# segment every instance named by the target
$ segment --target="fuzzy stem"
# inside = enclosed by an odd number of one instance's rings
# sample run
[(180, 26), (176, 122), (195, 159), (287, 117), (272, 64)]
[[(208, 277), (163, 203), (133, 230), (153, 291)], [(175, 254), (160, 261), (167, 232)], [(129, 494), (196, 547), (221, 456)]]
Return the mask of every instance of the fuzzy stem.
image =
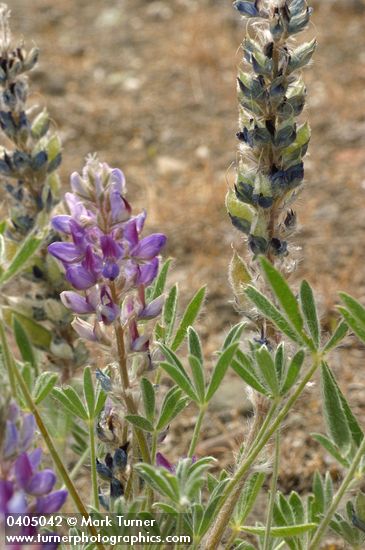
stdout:
[[(30, 411), (33, 415), (36, 421), (39, 430), (61, 477), (74, 502), (75, 506), (80, 514), (84, 517), (88, 517), (88, 513), (80, 497), (78, 492), (71, 479), (63, 463), (43, 421), (30, 393), (27, 386), (24, 381), (14, 362), (12, 360), (10, 363), (13, 373), (13, 375), (20, 387), (27, 405)], [(94, 526), (90, 525), (88, 528), (91, 535), (96, 536), (98, 534)], [(104, 549), (104, 545), (100, 545), (100, 549)]]
[(243, 460), (239, 467), (224, 491), (217, 518), (210, 532), (203, 547), (207, 550), (216, 550), (219, 544), (239, 498), (244, 482), (247, 473), (264, 447), (275, 432), (279, 429), (281, 424), (296, 402), (303, 392), (307, 384), (311, 379), (319, 366), (321, 358), (316, 356), (313, 364), (295, 391), (281, 410), (272, 424), (269, 428), (265, 427), (265, 431), (260, 439), (259, 443), (254, 444), (253, 448), (248, 455), (243, 457)]
[(188, 457), (191, 458), (194, 454), (199, 437), (202, 424), (207, 408), (206, 404), (202, 405), (201, 404), (200, 410), (194, 430), (193, 434), (188, 453)]
[(80, 469), (84, 464), (85, 461), (89, 455), (90, 451), (90, 449), (88, 448), (86, 448), (83, 454), (82, 454), (70, 473), (69, 474), (70, 479), (73, 480), (74, 480)]
[(278, 474), (279, 470), (280, 456), (280, 430), (278, 430), (275, 435), (275, 449), (273, 470), (271, 483), (269, 504), (267, 516), (266, 526), (265, 533), (263, 550), (269, 550), (271, 541), (270, 533), (272, 524), (276, 493), (277, 489)]
[(98, 487), (96, 465), (96, 457), (95, 440), (94, 423), (94, 419), (89, 419), (89, 430), (90, 452), (91, 466), (92, 488), (92, 494), (94, 507), (99, 511), (99, 502)]
[(364, 438), (352, 462), (351, 466), (341, 484), (335, 496), (332, 501), (332, 503), (325, 514), (309, 546), (309, 550), (316, 550), (319, 548), (320, 542), (326, 531), (331, 520), (339, 505), (355, 476), (358, 467), (365, 453), (365, 438)]

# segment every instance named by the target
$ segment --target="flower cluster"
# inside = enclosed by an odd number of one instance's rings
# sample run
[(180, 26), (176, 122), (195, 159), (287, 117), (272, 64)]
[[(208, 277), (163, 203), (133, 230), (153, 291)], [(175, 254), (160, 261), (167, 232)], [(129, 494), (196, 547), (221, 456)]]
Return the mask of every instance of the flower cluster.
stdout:
[(275, 257), (285, 256), (287, 252), (287, 238), (295, 227), (295, 213), (288, 208), (304, 177), (303, 158), (307, 150), (311, 132), (307, 123), (297, 124), (296, 119), (302, 112), (305, 104), (306, 90), (300, 71), (310, 61), (316, 46), (315, 39), (296, 48), (291, 38), (307, 26), (312, 12), (304, 0), (286, 0), (282, 2), (248, 1), (237, 0), (234, 5), (243, 16), (255, 20), (255, 36), (246, 38), (242, 44), (244, 64), (250, 67), (250, 71), (241, 70), (238, 79), (238, 91), (240, 107), (240, 131), (236, 134), (240, 144), (240, 159), (237, 169), (237, 178), (234, 191), (230, 191), (227, 197), (227, 206), (233, 225), (248, 236), (249, 248), (254, 255), (265, 254), (273, 261)]
[(77, 317), (73, 323), (75, 329), (82, 338), (107, 344), (107, 336), (103, 328), (117, 321), (128, 327), (130, 351), (146, 351), (148, 347), (148, 336), (139, 334), (137, 321), (154, 318), (162, 309), (162, 298), (146, 305), (145, 296), (145, 289), (156, 277), (159, 265), (158, 255), (167, 240), (163, 234), (155, 234), (142, 238), (141, 235), (146, 217), (146, 211), (132, 217), (130, 206), (125, 197), (126, 187), (123, 173), (118, 169), (112, 169), (106, 164), (99, 163), (96, 158), (90, 157), (87, 161), (82, 174), (74, 173), (71, 177), (72, 193), (67, 193), (65, 199), (70, 215), (58, 215), (53, 218), (52, 223), (55, 230), (65, 234), (70, 238), (70, 242), (54, 242), (49, 247), (49, 252), (63, 264), (67, 281), (78, 291), (65, 291), (60, 295), (64, 305), (78, 315), (95, 315), (95, 321), (93, 325)]
[[(4, 407), (1, 412), (0, 455), (0, 518), (6, 514), (49, 514), (58, 512), (63, 505), (67, 497), (67, 491), (63, 490), (53, 491), (56, 481), (56, 475), (51, 469), (38, 470), (42, 456), (41, 448), (32, 449), (35, 432), (35, 420), (32, 414), (22, 414), (15, 403), (11, 401), (7, 411), (7, 415), (3, 414)], [(21, 534), (34, 535), (36, 531), (34, 527), (24, 527)]]

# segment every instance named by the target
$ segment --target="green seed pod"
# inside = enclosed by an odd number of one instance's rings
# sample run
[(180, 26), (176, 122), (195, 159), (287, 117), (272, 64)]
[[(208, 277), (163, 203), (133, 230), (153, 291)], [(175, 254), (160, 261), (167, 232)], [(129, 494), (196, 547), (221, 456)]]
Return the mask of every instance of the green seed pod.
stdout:
[(31, 129), (31, 134), (33, 138), (38, 140), (39, 139), (46, 135), (50, 125), (50, 121), (48, 112), (44, 109), (35, 119), (32, 124)]

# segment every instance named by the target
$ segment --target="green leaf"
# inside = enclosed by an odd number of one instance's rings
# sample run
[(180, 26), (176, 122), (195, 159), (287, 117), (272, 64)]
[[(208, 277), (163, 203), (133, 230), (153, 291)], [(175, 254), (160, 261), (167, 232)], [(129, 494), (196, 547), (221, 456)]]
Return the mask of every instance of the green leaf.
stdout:
[(179, 348), (183, 341), (186, 335), (189, 326), (193, 325), (199, 313), (203, 303), (206, 291), (206, 287), (202, 287), (194, 296), (188, 305), (182, 318), (172, 343), (171, 348), (175, 351)]
[(168, 360), (173, 364), (184, 374), (186, 374), (184, 367), (179, 359), (175, 353), (168, 347), (162, 343), (159, 344), (159, 345), (166, 359), (167, 360)]
[(281, 390), (281, 395), (285, 395), (293, 386), (297, 380), (305, 358), (305, 354), (303, 350), (299, 350), (292, 359), (288, 367), (286, 376), (283, 384)]
[(155, 391), (153, 385), (147, 378), (143, 377), (141, 380), (141, 388), (144, 410), (146, 417), (151, 424), (153, 424), (155, 413)]
[(344, 458), (341, 454), (338, 448), (327, 436), (317, 433), (310, 433), (311, 437), (321, 444), (328, 452), (331, 456), (337, 460), (343, 467), (348, 468), (349, 466), (349, 461)]
[(214, 369), (207, 391), (205, 399), (209, 402), (217, 390), (225, 374), (233, 359), (238, 347), (238, 342), (235, 342), (225, 349), (219, 358)]
[(235, 342), (239, 340), (244, 329), (246, 325), (246, 323), (239, 323), (232, 327), (226, 337), (223, 345), (223, 349), (226, 349), (230, 344)]
[(65, 409), (85, 421), (89, 420), (88, 419), (88, 415), (82, 403), (76, 394), (77, 399), (70, 398), (68, 394), (66, 394), (65, 389), (61, 389), (56, 387), (52, 389), (52, 394), (65, 408)]
[(203, 366), (201, 362), (197, 357), (193, 355), (189, 355), (188, 359), (190, 364), (195, 387), (197, 395), (199, 396), (199, 400), (202, 405), (205, 400), (205, 382), (204, 375)]
[(348, 310), (341, 306), (336, 307), (341, 313), (345, 320), (347, 324), (354, 332), (358, 337), (358, 338), (364, 342), (365, 342), (365, 327), (361, 321), (356, 317), (351, 314)]
[(320, 328), (316, 306), (312, 289), (308, 283), (308, 282), (304, 280), (301, 285), (300, 292), (301, 305), (302, 311), (306, 321), (308, 329), (318, 350), (320, 343)]
[(40, 231), (36, 228), (27, 236), (16, 252), (10, 263), (0, 277), (0, 286), (1, 286), (8, 282), (21, 271), (24, 270), (30, 260), (42, 244), (46, 235), (46, 231)]
[(92, 419), (94, 418), (95, 402), (95, 398), (93, 382), (92, 377), (91, 368), (88, 366), (84, 368), (83, 377), (83, 389), (85, 401), (87, 405), (89, 418)]
[(178, 502), (180, 494), (175, 494), (173, 489), (167, 478), (168, 473), (158, 469), (151, 465), (141, 463), (143, 464), (135, 464), (134, 467), (142, 478), (154, 489), (159, 493), (169, 498), (174, 502)]
[(163, 362), (160, 366), (164, 369), (175, 382), (191, 399), (197, 403), (199, 403), (199, 399), (195, 392), (191, 381), (185, 371), (184, 372), (178, 369), (175, 365), (168, 363)]
[(235, 510), (234, 517), (234, 521), (236, 524), (244, 522), (252, 510), (266, 477), (265, 473), (261, 472), (256, 472), (247, 480), (240, 495), (240, 497)]
[(94, 411), (94, 416), (96, 419), (101, 412), (104, 407), (107, 397), (107, 393), (101, 388), (99, 388), (96, 398), (96, 403)]
[(253, 388), (260, 393), (267, 396), (268, 395), (268, 391), (261, 383), (257, 378), (256, 374), (253, 370), (253, 367), (246, 363), (242, 363), (239, 358), (232, 360), (231, 366), (233, 369), (244, 382)]
[(334, 442), (345, 456), (348, 453), (351, 447), (351, 443), (352, 437), (345, 412), (343, 408), (341, 398), (337, 389), (337, 385), (333, 383), (333, 376), (331, 376), (330, 371), (326, 363), (322, 363), (321, 368), (321, 382), (323, 398), (323, 409), (327, 427)]
[(303, 338), (296, 333), (285, 318), (275, 306), (260, 292), (254, 287), (249, 285), (245, 291), (245, 292), (248, 297), (256, 306), (261, 312), (264, 316), (272, 320), (276, 327), (293, 341), (301, 345), (304, 343)]
[(293, 512), (295, 520), (295, 523), (300, 524), (301, 524), (306, 521), (305, 520), (305, 516), (304, 507), (301, 499), (299, 495), (294, 491), (293, 490), (290, 494), (289, 499), (289, 504)]
[(32, 344), (37, 347), (45, 350), (49, 349), (52, 339), (52, 333), (47, 329), (32, 319), (11, 308), (3, 307), (2, 310), (5, 322), (10, 325), (12, 324), (14, 316), (18, 320), (26, 332)]
[(148, 432), (153, 432), (154, 428), (151, 422), (145, 418), (141, 416), (137, 415), (126, 415), (125, 418), (127, 421), (137, 428), (141, 429)]
[(35, 386), (32, 393), (33, 393), (34, 400), (37, 405), (43, 401), (47, 397), (54, 387), (58, 380), (58, 376), (56, 373), (48, 372), (43, 372), (36, 378)]
[[(306, 523), (304, 524), (296, 525), (292, 525), (277, 527), (271, 527), (270, 532), (271, 537), (278, 537), (285, 538), (298, 536), (313, 530), (317, 528), (319, 524), (313, 523)], [(240, 526), (241, 531), (261, 536), (265, 534), (265, 527), (260, 527)]]
[(30, 363), (37, 373), (38, 370), (36, 359), (30, 341), (26, 332), (21, 324), (16, 317), (13, 317), (13, 327), (15, 339), (23, 360)]
[(166, 394), (164, 400), (162, 404), (160, 413), (156, 429), (159, 431), (163, 429), (171, 420), (173, 416), (176, 405), (180, 399), (182, 394), (182, 390), (177, 386), (173, 386)]
[(171, 258), (165, 261), (153, 286), (152, 292), (150, 297), (150, 301), (151, 301), (159, 297), (163, 293), (165, 288), (168, 271), (170, 267), (172, 260)]
[(355, 299), (349, 295), (343, 292), (338, 293), (345, 304), (346, 308), (352, 315), (358, 319), (361, 324), (365, 326), (365, 308)]
[(255, 354), (258, 367), (263, 378), (272, 392), (273, 396), (277, 396), (279, 393), (279, 385), (275, 365), (270, 353), (265, 346), (262, 346)]
[(275, 367), (277, 374), (278, 380), (280, 381), (282, 380), (285, 367), (285, 366), (284, 343), (282, 341), (277, 348), (275, 355)]
[(362, 429), (360, 425), (352, 411), (345, 397), (337, 383), (337, 382), (331, 370), (328, 368), (328, 375), (331, 377), (332, 383), (336, 388), (337, 392), (340, 397), (343, 409), (345, 413), (347, 420), (352, 436), (353, 440), (358, 447), (364, 438), (364, 434)]
[(173, 331), (176, 318), (177, 311), (178, 289), (176, 283), (170, 290), (164, 305), (162, 317), (166, 330), (166, 341), (169, 341), (171, 335)]
[(336, 328), (334, 332), (329, 340), (323, 349), (324, 352), (328, 352), (337, 346), (342, 339), (347, 335), (348, 331), (348, 326), (346, 322), (345, 321), (341, 321)]
[(190, 354), (194, 356), (198, 359), (201, 364), (204, 362), (201, 343), (198, 335), (194, 328), (191, 325), (188, 329), (188, 345)]
[(288, 284), (282, 276), (265, 257), (261, 257), (260, 262), (261, 266), (270, 285), (275, 295), (286, 314), (288, 319), (299, 335), (302, 336), (303, 325), (303, 321), (296, 298), (292, 292)]

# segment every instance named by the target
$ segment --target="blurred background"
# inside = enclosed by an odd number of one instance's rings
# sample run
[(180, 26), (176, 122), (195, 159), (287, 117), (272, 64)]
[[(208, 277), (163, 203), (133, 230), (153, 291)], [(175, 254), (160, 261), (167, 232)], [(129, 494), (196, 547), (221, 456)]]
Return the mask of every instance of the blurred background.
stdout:
[[(126, 174), (130, 199), (136, 211), (145, 206), (149, 212), (147, 231), (164, 231), (169, 239), (167, 254), (175, 257), (173, 276), (187, 300), (198, 287), (208, 281), (208, 298), (200, 325), (208, 358), (218, 346), (230, 325), (240, 319), (233, 307), (226, 275), (232, 241), (244, 254), (245, 246), (225, 215), (224, 198), (228, 185), (233, 183), (236, 152), (237, 109), (235, 80), (240, 57), (239, 45), (245, 33), (245, 25), (227, 0), (10, 0), (12, 33), (29, 47), (34, 43), (41, 48), (40, 65), (32, 72), (33, 102), (47, 105), (64, 146), (61, 174), (66, 191), (70, 172), (81, 169), (86, 154), (97, 151), (101, 160), (122, 168)], [(314, 14), (311, 27), (299, 40), (317, 36), (319, 45), (312, 65), (305, 75), (308, 92), (308, 106), (303, 116), (310, 121), (313, 135), (306, 163), (306, 185), (298, 202), (297, 209), (301, 227), (296, 239), (303, 258), (293, 279), (307, 278), (317, 291), (324, 324), (328, 329), (333, 323), (338, 289), (346, 290), (365, 301), (365, 16), (361, 0), (313, 0)], [(308, 394), (288, 421), (285, 430), (287, 443), (281, 482), (283, 489), (306, 490), (314, 469), (328, 466), (329, 459), (310, 437), (310, 431), (321, 431), (321, 415), (317, 388)], [(235, 449), (244, 432), (249, 412), (243, 386), (228, 379), (214, 406), (199, 453), (212, 453), (229, 462), (232, 457), (227, 448)], [(365, 423), (365, 352), (351, 337), (333, 358), (333, 366), (360, 419)], [(184, 452), (185, 438), (195, 420), (193, 410), (184, 425), (175, 427), (166, 445), (177, 452)]]

